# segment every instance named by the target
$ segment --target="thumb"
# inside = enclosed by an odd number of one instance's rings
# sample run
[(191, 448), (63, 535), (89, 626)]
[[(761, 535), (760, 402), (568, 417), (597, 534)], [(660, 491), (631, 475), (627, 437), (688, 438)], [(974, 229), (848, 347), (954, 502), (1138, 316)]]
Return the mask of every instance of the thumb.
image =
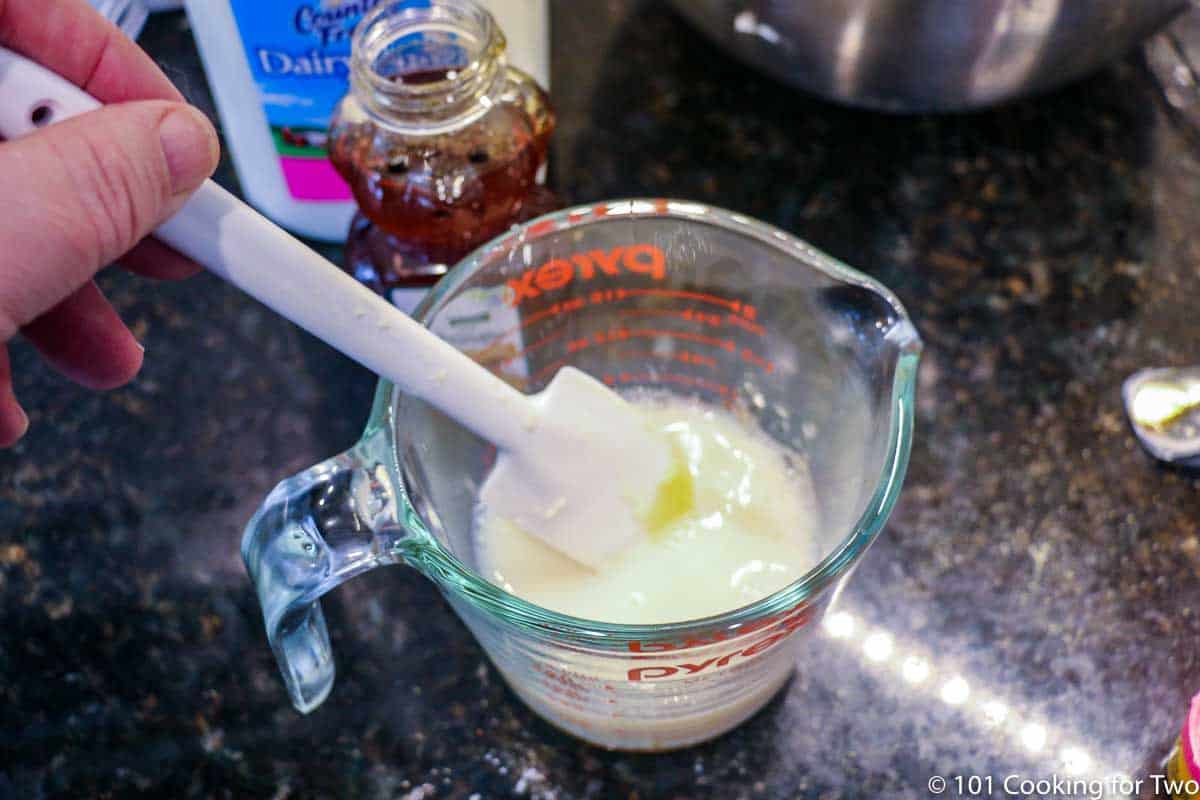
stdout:
[(101, 268), (120, 257), (178, 209), (216, 166), (219, 154), (216, 132), (200, 111), (183, 104), (151, 100), (110, 106), (59, 123), (17, 141), (0, 143), (0, 174), (5, 212), (0, 218), (0, 342), (78, 290)]

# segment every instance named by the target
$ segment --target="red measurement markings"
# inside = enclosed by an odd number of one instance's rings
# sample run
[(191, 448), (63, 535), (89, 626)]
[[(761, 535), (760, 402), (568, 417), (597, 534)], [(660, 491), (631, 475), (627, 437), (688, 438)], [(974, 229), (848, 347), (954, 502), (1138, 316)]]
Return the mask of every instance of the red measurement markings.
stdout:
[(749, 348), (743, 348), (741, 352), (741, 356), (743, 360), (760, 368), (767, 374), (773, 374), (775, 368), (772, 362), (760, 356)]
[(690, 309), (627, 309), (619, 312), (619, 316), (626, 317), (670, 317), (682, 319), (689, 322), (702, 324), (711, 327), (721, 327), (724, 323), (723, 315)]
[(567, 344), (567, 353), (573, 353), (591, 346), (601, 345), (641, 338), (668, 338), (694, 342), (714, 347), (729, 352), (737, 352), (737, 344), (731, 340), (718, 338), (697, 333), (650, 328), (613, 328), (606, 331), (598, 332), (588, 337), (583, 337), (572, 340)]
[(728, 314), (726, 319), (730, 325), (741, 328), (760, 337), (765, 336), (765, 329), (763, 326), (751, 321), (742, 315), (732, 314)]
[(527, 346), (522, 350), (516, 354), (500, 362), (502, 366), (508, 365), (520, 358), (524, 358), (530, 353), (539, 349), (560, 339), (566, 334), (566, 330), (562, 329), (547, 336)]
[[(649, 328), (616, 328), (567, 341), (566, 354), (572, 355), (588, 348), (627, 341), (633, 339), (653, 339), (666, 338), (703, 344), (730, 353), (737, 353), (745, 361), (761, 369), (768, 374), (772, 374), (775, 369), (774, 364), (748, 348), (739, 349), (733, 340), (719, 338), (697, 333)], [(538, 371), (534, 379), (552, 369), (556, 370), (566, 362), (564, 358)], [(717, 362), (710, 358), (713, 366)], [(544, 339), (538, 346), (545, 343)]]
[[(757, 324), (757, 309), (753, 305), (713, 294), (671, 289), (597, 289), (589, 293), (588, 298), (592, 305), (624, 300), (635, 296), (649, 296), (682, 299), (717, 305), (731, 310), (726, 319), (728, 323), (761, 335), (765, 332), (762, 326)], [(641, 313), (651, 314), (655, 313), (674, 314), (680, 313), (673, 310), (641, 310)], [(705, 313), (692, 309), (693, 314)]]
[[(760, 337), (765, 336), (765, 328), (740, 314), (731, 312), (724, 315), (689, 308), (684, 310), (672, 309), (627, 309), (618, 313), (623, 317), (646, 317), (663, 316), (675, 318), (712, 327), (721, 327), (727, 325), (738, 328)], [(752, 309), (752, 306), (743, 306), (744, 309)]]
[[(524, 318), (518, 328), (525, 328), (541, 320), (575, 312), (587, 305), (587, 301), (582, 297), (573, 297), (553, 304), (545, 309), (534, 313)], [(516, 331), (509, 331), (505, 335), (510, 334)]]
[(713, 294), (681, 290), (649, 288), (645, 289), (631, 289), (625, 290), (632, 296), (649, 296), (679, 298), (718, 305), (729, 309), (734, 312), (742, 315), (749, 320), (755, 320), (757, 316), (757, 309), (752, 305), (728, 298)]
[(614, 358), (624, 361), (654, 359), (676, 361), (680, 363), (715, 369), (718, 363), (716, 359), (706, 355), (686, 350), (670, 353), (658, 353), (650, 351), (642, 351), (632, 350), (615, 353)]
[(525, 231), (524, 238), (531, 240), (539, 238), (543, 235), (554, 231), (557, 226), (557, 222), (551, 219), (547, 219), (530, 225)]
[[(509, 329), (498, 334), (489, 342), (489, 346), (497, 346), (518, 331), (544, 319), (574, 312), (586, 306), (587, 302), (583, 297), (577, 297), (558, 302), (543, 310), (530, 315), (514, 328)], [(502, 364), (508, 364), (520, 356), (560, 335), (545, 338), (538, 344), (525, 348), (522, 353), (505, 360)]]
[(642, 201), (622, 201), (599, 203), (591, 207), (592, 211), (597, 217), (616, 216), (623, 216), (635, 213), (639, 215), (645, 215), (648, 205), (656, 214), (664, 214), (668, 212), (670, 202), (664, 198), (652, 200)]
[(723, 397), (730, 397), (734, 393), (727, 385), (703, 378), (673, 373), (634, 373), (622, 371), (617, 373), (606, 373), (602, 379), (607, 385), (613, 386), (619, 384), (665, 384), (670, 383), (682, 385), (691, 388), (699, 388), (719, 394)]
[(686, 299), (718, 305), (728, 308), (736, 312), (741, 308), (741, 302), (710, 294), (682, 290), (662, 289), (629, 289), (629, 294), (637, 296), (648, 296), (665, 297)]
[(714, 295), (676, 290), (615, 288), (617, 289), (596, 289), (587, 293), (586, 298), (581, 295), (557, 302), (546, 308), (528, 315), (520, 323), (520, 328), (526, 328), (545, 319), (575, 312), (588, 305), (599, 305), (622, 301), (637, 296), (660, 296), (687, 299), (719, 305), (732, 310), (724, 318), (695, 309), (632, 309), (621, 313), (628, 316), (651, 316), (655, 315), (676, 316), (715, 327), (727, 323), (760, 336), (764, 335), (765, 329), (755, 322), (758, 310), (752, 305)]
[[(715, 369), (718, 362), (712, 357), (686, 350), (673, 353), (657, 353), (650, 351), (640, 351), (632, 350), (616, 353), (612, 356), (617, 360), (626, 361), (656, 359), (674, 361), (686, 364)], [(550, 377), (569, 362), (564, 357), (538, 370), (531, 378), (535, 383), (539, 383), (543, 380)]]
[(588, 300), (593, 305), (600, 305), (606, 303), (623, 301), (631, 296), (628, 290), (619, 288), (615, 289), (597, 289), (588, 293)]
[(540, 385), (543, 379), (553, 376), (561, 368), (569, 363), (566, 357), (555, 361), (543, 367), (531, 376), (531, 381), (536, 385)]
[(696, 342), (731, 352), (736, 351), (737, 347), (733, 340), (708, 336), (703, 334), (650, 328), (644, 329), (634, 329), (630, 331), (630, 338), (655, 338), (664, 337)]

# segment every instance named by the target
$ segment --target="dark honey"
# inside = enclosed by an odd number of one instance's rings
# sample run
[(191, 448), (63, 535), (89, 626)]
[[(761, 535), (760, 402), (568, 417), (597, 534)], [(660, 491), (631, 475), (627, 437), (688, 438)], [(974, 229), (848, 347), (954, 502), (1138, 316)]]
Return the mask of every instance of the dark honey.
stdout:
[(392, 28), (361, 27), (355, 36), (350, 94), (342, 101), (331, 124), (329, 150), (332, 163), (351, 187), (359, 209), (347, 237), (345, 267), (357, 278), (381, 293), (432, 286), (458, 260), (514, 224), (553, 210), (558, 205), (552, 193), (539, 184), (555, 119), (547, 96), (531, 77), (505, 64), (503, 36), (487, 14), (464, 3), (434, 29), (423, 29), (409, 18), (397, 20)]

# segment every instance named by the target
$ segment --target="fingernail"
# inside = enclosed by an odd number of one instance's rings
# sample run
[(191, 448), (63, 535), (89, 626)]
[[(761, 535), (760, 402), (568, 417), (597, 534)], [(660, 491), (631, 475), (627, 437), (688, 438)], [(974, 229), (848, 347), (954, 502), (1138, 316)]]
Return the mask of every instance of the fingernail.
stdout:
[(177, 194), (195, 189), (211, 174), (216, 164), (216, 133), (211, 124), (201, 112), (191, 107), (181, 107), (168, 113), (159, 124), (159, 135), (171, 178), (173, 193)]
[(17, 425), (15, 430), (9, 437), (0, 432), (0, 448), (4, 448), (13, 446), (23, 438), (27, 432), (30, 426), (30, 421), (24, 410), (14, 399), (12, 404), (16, 412)]

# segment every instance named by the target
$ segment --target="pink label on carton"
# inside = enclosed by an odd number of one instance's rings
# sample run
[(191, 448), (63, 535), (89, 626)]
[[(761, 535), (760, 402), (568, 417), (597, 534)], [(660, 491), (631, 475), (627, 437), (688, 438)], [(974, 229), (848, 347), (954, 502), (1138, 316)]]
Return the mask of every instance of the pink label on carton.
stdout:
[(312, 201), (347, 201), (353, 199), (351, 190), (327, 159), (281, 156), (280, 160), (287, 185), (292, 196), (299, 200)]
[(1200, 694), (1197, 694), (1192, 700), (1188, 718), (1185, 723), (1181, 738), (1182, 742), (1184, 761), (1192, 779), (1200, 780)]

